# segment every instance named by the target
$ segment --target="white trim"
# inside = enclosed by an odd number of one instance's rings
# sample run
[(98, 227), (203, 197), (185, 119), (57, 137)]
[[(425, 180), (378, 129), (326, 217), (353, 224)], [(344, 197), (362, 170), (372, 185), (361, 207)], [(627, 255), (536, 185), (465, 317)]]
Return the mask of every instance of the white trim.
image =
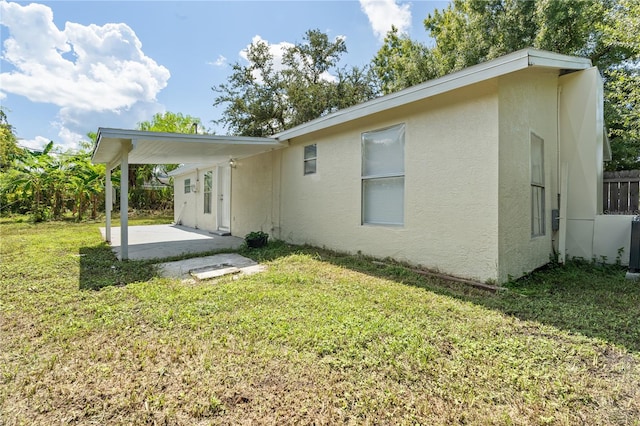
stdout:
[(110, 168), (114, 168), (120, 159), (123, 146), (129, 151), (129, 163), (134, 164), (150, 164), (201, 163), (210, 159), (215, 162), (225, 158), (242, 158), (286, 147), (288, 143), (279, 141), (273, 138), (188, 134), (143, 131), (108, 128), (98, 128), (97, 141), (92, 153), (92, 163), (106, 163)]

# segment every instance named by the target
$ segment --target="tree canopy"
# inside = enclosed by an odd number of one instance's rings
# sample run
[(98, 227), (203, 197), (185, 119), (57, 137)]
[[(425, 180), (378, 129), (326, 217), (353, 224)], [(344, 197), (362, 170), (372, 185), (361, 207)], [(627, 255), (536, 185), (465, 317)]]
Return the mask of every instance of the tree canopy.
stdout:
[(341, 56), (348, 51), (344, 39), (340, 37), (330, 40), (328, 35), (316, 29), (307, 31), (302, 41), (283, 49), (282, 63), (278, 64), (267, 43), (262, 40), (255, 41), (246, 49), (247, 64), (235, 63), (227, 82), (212, 88), (216, 95), (214, 106), (225, 105), (223, 116), (217, 123), (222, 124), (233, 134), (248, 136), (268, 136), (335, 111), (371, 99), (379, 94), (373, 75), (368, 68), (338, 67)]
[(13, 126), (9, 123), (8, 118), (3, 108), (0, 106), (0, 171), (3, 171), (9, 168), (15, 159), (21, 155), (23, 151), (17, 144), (17, 138), (14, 131)]
[(605, 117), (615, 159), (607, 165), (609, 169), (640, 168), (640, 121), (638, 117), (638, 100), (640, 89), (640, 0), (578, 0), (572, 1), (550, 0), (525, 1), (521, 0), (454, 0), (447, 8), (435, 11), (424, 19), (425, 29), (434, 40), (434, 46), (429, 46), (412, 40), (393, 29), (387, 36), (383, 45), (373, 60), (374, 70), (381, 83), (383, 92), (388, 93), (486, 61), (526, 47), (532, 47), (560, 53), (587, 57), (601, 70), (605, 83)]

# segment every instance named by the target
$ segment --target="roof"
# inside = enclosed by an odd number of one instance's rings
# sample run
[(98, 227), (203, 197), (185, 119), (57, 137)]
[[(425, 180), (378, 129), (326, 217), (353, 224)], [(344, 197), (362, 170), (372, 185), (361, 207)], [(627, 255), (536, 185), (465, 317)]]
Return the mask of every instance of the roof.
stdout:
[(477, 83), (531, 67), (553, 69), (560, 71), (578, 71), (592, 67), (591, 61), (587, 58), (564, 55), (551, 52), (528, 48), (491, 60), (397, 92), (356, 105), (316, 119), (279, 133), (273, 136), (279, 140), (286, 140), (331, 127), (374, 114)]
[[(589, 59), (565, 55), (528, 48), (444, 76), (418, 85), (335, 112), (281, 132), (271, 137), (247, 137), (166, 133), (104, 128), (100, 128), (92, 157), (93, 163), (104, 163), (112, 167), (116, 166), (124, 149), (129, 152), (129, 164), (200, 164), (204, 162), (211, 164), (227, 161), (231, 158), (241, 158), (266, 152), (288, 146), (288, 140), (411, 103), (504, 75), (529, 68), (552, 69), (561, 72), (584, 70), (593, 67)], [(178, 173), (187, 171), (182, 167)]]
[(98, 128), (97, 142), (92, 154), (92, 162), (108, 164), (114, 167), (121, 158), (123, 150), (128, 151), (128, 162), (132, 164), (174, 164), (181, 163), (185, 164), (206, 162), (213, 163), (227, 161), (231, 158), (241, 158), (281, 148), (288, 145), (271, 138), (222, 136), (197, 134), (186, 134), (130, 130), (107, 128)]

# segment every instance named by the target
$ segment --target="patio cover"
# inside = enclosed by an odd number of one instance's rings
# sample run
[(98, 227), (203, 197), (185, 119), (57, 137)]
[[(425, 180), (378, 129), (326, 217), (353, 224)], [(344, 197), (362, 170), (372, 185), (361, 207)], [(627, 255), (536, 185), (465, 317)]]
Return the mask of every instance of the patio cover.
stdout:
[[(106, 128), (98, 128), (97, 141), (92, 154), (92, 163), (106, 165), (105, 201), (106, 207), (106, 220), (105, 239), (110, 242), (111, 238), (111, 224), (112, 192), (111, 171), (120, 165), (122, 176), (128, 176), (128, 164), (190, 164), (206, 162), (214, 164), (259, 154), (288, 146), (288, 144), (273, 138), (228, 136), (155, 132)], [(121, 247), (120, 256), (122, 260), (128, 259), (128, 214), (121, 214), (120, 222), (121, 238)], [(128, 179), (121, 179), (120, 204), (120, 212), (128, 212)]]

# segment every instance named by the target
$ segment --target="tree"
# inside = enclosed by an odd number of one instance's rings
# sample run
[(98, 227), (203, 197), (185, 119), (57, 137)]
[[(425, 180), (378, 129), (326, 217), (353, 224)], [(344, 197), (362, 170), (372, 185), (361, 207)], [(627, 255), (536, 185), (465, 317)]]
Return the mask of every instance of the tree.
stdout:
[(5, 171), (10, 167), (13, 161), (23, 153), (23, 151), (17, 144), (17, 139), (12, 125), (8, 121), (7, 115), (2, 107), (0, 107), (0, 171)]
[(50, 171), (55, 167), (53, 159), (49, 154), (53, 146), (53, 141), (51, 141), (44, 147), (42, 152), (37, 152), (27, 151), (27, 155), (24, 156), (16, 166), (18, 173), (15, 179), (10, 183), (9, 190), (13, 192), (20, 192), (24, 198), (28, 198), (31, 202), (30, 210), (36, 223), (48, 219), (50, 214), (48, 190), (55, 181)]
[[(573, 1), (551, 0), (526, 1), (522, 0), (454, 0), (446, 9), (433, 11), (424, 21), (425, 28), (436, 44), (426, 50), (423, 45), (391, 32), (374, 60), (376, 72), (387, 92), (396, 90), (528, 47), (532, 47), (560, 53), (587, 57), (601, 70), (605, 83), (605, 118), (613, 150), (617, 160), (608, 164), (608, 168), (621, 167), (640, 167), (640, 153), (638, 136), (640, 123), (637, 119), (637, 101), (640, 90), (638, 71), (640, 64), (640, 0), (577, 0)], [(425, 67), (417, 69), (401, 65), (417, 55), (413, 52), (424, 50)]]
[(373, 69), (380, 82), (382, 92), (388, 94), (423, 82), (437, 77), (431, 51), (423, 44), (412, 40), (405, 34), (399, 34), (396, 27), (392, 27), (385, 37), (384, 43), (373, 60)]
[(348, 51), (343, 38), (339, 37), (331, 41), (327, 35), (318, 30), (310, 30), (305, 33), (302, 42), (283, 49), (282, 70), (276, 63), (267, 43), (261, 39), (252, 43), (247, 50), (248, 64), (235, 63), (227, 82), (211, 88), (217, 94), (213, 106), (225, 105), (223, 116), (217, 123), (225, 125), (231, 133), (246, 136), (269, 136), (321, 116), (375, 97), (379, 93), (372, 74), (368, 68), (339, 68), (338, 64), (342, 55)]
[[(163, 209), (167, 206), (172, 205), (173, 189), (172, 184), (167, 183), (166, 174), (173, 169), (177, 168), (178, 164), (132, 164), (129, 168), (129, 173), (128, 177), (130, 190), (129, 194), (131, 207), (141, 209)], [(181, 133), (186, 134), (206, 131), (199, 118), (167, 111), (167, 112), (155, 114), (151, 120), (138, 122), (137, 130), (170, 133)]]

